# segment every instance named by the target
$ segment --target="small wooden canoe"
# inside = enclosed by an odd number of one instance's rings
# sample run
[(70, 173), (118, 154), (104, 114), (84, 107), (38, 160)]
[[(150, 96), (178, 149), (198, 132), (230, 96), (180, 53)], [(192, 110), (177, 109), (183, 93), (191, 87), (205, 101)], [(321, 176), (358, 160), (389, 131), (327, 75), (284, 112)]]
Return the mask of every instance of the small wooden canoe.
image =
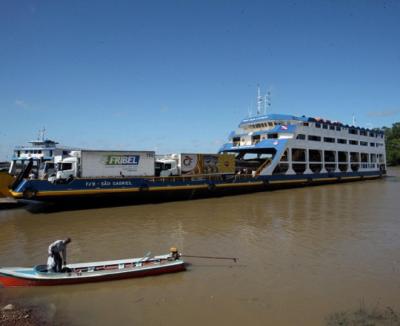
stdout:
[(66, 265), (65, 272), (58, 273), (47, 271), (47, 265), (40, 265), (30, 268), (18, 267), (0, 268), (0, 285), (5, 287), (26, 286), (38, 286), (61, 285), (113, 280), (127, 278), (150, 276), (181, 271), (185, 270), (185, 264), (178, 254), (171, 253), (169, 254), (151, 257), (145, 256), (146, 257), (110, 261), (94, 262)]

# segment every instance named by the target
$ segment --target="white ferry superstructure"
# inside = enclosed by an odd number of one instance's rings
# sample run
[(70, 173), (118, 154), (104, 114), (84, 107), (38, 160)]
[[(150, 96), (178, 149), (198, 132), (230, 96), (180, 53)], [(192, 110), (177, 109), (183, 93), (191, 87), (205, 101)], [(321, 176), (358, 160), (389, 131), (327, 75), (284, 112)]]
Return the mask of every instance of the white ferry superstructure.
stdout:
[(219, 152), (226, 153), (233, 153), (244, 163), (243, 170), (247, 172), (249, 168), (254, 175), (264, 176), (283, 175), (289, 176), (302, 175), (313, 178), (327, 175), (335, 177), (357, 175), (361, 173), (374, 174), (386, 174), (385, 140), (383, 132), (348, 125), (319, 118), (298, 117), (290, 115), (276, 114), (268, 115), (260, 115), (242, 120), (237, 131), (232, 132), (229, 137), (229, 142), (223, 145)]

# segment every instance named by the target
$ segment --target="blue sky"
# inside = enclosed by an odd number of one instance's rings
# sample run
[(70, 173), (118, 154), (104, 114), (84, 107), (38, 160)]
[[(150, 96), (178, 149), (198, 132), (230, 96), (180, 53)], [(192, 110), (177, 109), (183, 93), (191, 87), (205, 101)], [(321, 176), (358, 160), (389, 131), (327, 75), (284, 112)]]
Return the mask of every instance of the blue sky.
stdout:
[(257, 83), (264, 93), (268, 88), (272, 93), (272, 106), (269, 112), (322, 117), (350, 124), (354, 112), (358, 125), (370, 127), (389, 126), (400, 119), (400, 2), (395, 0), (241, 1), (55, 1), (0, 1), (0, 160), (9, 159), (14, 145), (19, 145), (37, 137), (38, 130), (45, 126), (48, 137), (66, 145), (90, 148), (155, 150), (160, 153), (179, 152), (216, 152), (228, 135), (248, 113), (250, 107), (254, 114)]

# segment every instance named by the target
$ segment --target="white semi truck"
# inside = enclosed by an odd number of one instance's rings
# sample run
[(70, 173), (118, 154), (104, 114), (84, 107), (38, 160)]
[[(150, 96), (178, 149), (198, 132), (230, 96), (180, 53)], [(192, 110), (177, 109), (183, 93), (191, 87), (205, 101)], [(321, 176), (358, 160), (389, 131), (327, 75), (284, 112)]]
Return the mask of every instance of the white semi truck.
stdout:
[(56, 180), (67, 180), (73, 178), (120, 177), (129, 176), (154, 176), (155, 170), (155, 151), (116, 151), (94, 150), (80, 150), (78, 151), (71, 151), (69, 156), (65, 157), (57, 163), (57, 167)]

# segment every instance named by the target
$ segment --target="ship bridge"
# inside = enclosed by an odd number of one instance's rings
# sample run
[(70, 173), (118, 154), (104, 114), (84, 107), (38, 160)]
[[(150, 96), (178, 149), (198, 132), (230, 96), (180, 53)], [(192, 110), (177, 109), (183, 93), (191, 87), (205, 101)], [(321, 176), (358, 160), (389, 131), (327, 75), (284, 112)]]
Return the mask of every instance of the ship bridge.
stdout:
[(264, 129), (269, 129), (277, 125), (295, 125), (300, 123), (309, 121), (309, 118), (305, 117), (306, 116), (301, 117), (297, 117), (292, 115), (278, 114), (270, 114), (266, 115), (260, 115), (253, 117), (245, 118), (240, 122), (239, 127), (245, 130)]

